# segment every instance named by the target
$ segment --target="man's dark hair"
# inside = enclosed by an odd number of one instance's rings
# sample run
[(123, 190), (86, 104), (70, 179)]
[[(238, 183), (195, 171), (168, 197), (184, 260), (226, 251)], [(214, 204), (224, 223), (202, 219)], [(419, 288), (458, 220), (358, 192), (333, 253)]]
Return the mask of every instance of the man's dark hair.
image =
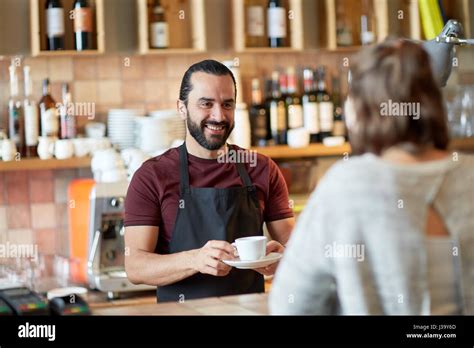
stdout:
[(193, 73), (198, 72), (202, 72), (218, 76), (230, 75), (233, 81), (234, 85), (235, 94), (234, 98), (236, 98), (237, 93), (236, 82), (231, 70), (227, 68), (224, 64), (214, 60), (204, 60), (199, 62), (192, 65), (185, 73), (182, 80), (180, 90), (179, 99), (184, 102), (187, 107), (189, 93), (192, 91), (193, 87), (191, 83), (191, 78)]

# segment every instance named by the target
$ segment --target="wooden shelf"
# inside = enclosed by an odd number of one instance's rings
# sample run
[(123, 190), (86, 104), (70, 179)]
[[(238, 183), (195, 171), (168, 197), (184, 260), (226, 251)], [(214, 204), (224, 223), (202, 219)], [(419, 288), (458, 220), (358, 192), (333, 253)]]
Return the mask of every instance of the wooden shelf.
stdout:
[[(319, 144), (312, 144), (307, 147), (301, 148), (291, 148), (285, 145), (272, 146), (266, 147), (254, 147), (251, 149), (274, 159), (289, 159), (306, 158), (321, 157), (342, 156), (346, 153), (351, 154), (351, 149), (350, 144), (346, 143), (341, 146), (328, 147), (318, 143)], [(459, 151), (474, 152), (474, 138), (467, 138), (463, 139), (453, 139), (449, 147), (451, 151), (457, 150)]]
[(46, 50), (46, 45), (45, 28), (46, 24), (44, 10), (45, 4), (45, 0), (30, 0), (30, 34), (31, 50), (32, 56), (83, 56), (98, 55), (103, 53), (105, 49), (104, 18), (104, 0), (90, 0), (89, 2), (94, 14), (94, 19), (93, 43), (95, 47), (93, 50), (79, 51), (74, 50), (73, 34), (73, 26), (70, 19), (70, 11), (74, 2), (71, 0), (64, 0), (63, 3), (65, 23), (65, 50), (53, 51)]
[(322, 144), (311, 144), (307, 147), (301, 148), (292, 148), (285, 145), (281, 145), (265, 147), (254, 147), (251, 149), (274, 159), (284, 159), (310, 157), (338, 156), (342, 156), (345, 152), (350, 153), (350, 146), (347, 142), (344, 145), (340, 146), (329, 147)]
[(7, 171), (14, 171), (35, 170), (62, 169), (85, 168), (90, 168), (91, 162), (91, 157), (75, 157), (68, 159), (62, 160), (54, 159), (42, 160), (38, 158), (26, 158), (19, 161), (0, 161), (0, 172)]
[[(307, 147), (301, 148), (291, 148), (285, 145), (281, 145), (265, 147), (252, 147), (252, 150), (256, 151), (271, 158), (276, 160), (281, 159), (289, 159), (342, 156), (346, 153), (350, 154), (351, 150), (349, 143), (345, 143), (344, 145), (340, 146), (329, 147), (322, 144), (312, 144)], [(11, 161), (5, 162), (0, 160), (0, 172), (9, 171), (56, 169), (90, 168), (91, 162), (91, 157), (84, 157), (80, 158), (74, 157), (74, 158), (63, 160), (52, 159), (46, 160), (42, 160), (38, 158), (28, 158), (17, 161)], [(450, 150), (454, 150), (470, 152), (474, 152), (474, 138), (467, 138), (463, 139), (454, 139), (450, 146)]]

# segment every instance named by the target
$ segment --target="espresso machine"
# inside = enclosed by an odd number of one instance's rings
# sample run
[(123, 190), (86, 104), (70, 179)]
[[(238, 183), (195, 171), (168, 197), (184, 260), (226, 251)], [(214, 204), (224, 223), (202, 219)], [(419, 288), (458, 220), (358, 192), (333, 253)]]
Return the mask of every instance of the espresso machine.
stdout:
[(113, 183), (96, 183), (92, 188), (90, 195), (90, 217), (89, 226), (87, 274), (89, 286), (93, 288), (107, 293), (108, 299), (113, 299), (119, 297), (122, 292), (146, 290), (154, 290), (155, 287), (147, 285), (136, 285), (131, 283), (127, 277), (124, 264), (125, 258), (124, 229), (123, 223), (124, 219), (124, 201), (128, 186), (128, 182), (115, 182)]

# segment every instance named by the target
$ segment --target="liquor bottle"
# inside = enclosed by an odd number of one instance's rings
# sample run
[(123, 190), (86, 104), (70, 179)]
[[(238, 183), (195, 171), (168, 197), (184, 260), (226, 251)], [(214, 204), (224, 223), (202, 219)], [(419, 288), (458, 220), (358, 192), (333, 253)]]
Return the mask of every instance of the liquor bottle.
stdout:
[(269, 47), (281, 47), (285, 46), (285, 40), (287, 36), (287, 20), (286, 11), (282, 4), (282, 0), (269, 0), (267, 7), (267, 33), (268, 37)]
[(338, 78), (334, 77), (332, 81), (332, 98), (334, 105), (334, 119), (333, 136), (341, 136), (346, 138), (346, 131), (345, 122), (343, 114), (343, 102), (341, 96), (339, 80)]
[(25, 126), (25, 132), (26, 154), (27, 157), (38, 157), (37, 150), (39, 132), (39, 127), (40, 123), (39, 119), (38, 106), (36, 102), (32, 98), (32, 81), (30, 71), (30, 66), (24, 66), (24, 82), (25, 98), (23, 104), (24, 108)]
[(314, 84), (314, 73), (312, 69), (307, 68), (303, 70), (304, 84), (304, 94), (302, 98), (304, 121), (304, 126), (310, 135), (310, 142), (315, 143), (320, 141), (320, 131), (319, 112), (319, 108), (317, 100), (317, 96), (315, 92)]
[(320, 136), (321, 140), (332, 135), (334, 120), (334, 106), (331, 97), (326, 89), (326, 84), (325, 80), (326, 76), (326, 69), (323, 67), (321, 67), (316, 70), (318, 82), (317, 94), (318, 108), (318, 112), (320, 123)]
[(160, 0), (154, 0), (151, 13), (150, 20), (150, 47), (160, 49), (169, 47), (169, 26), (166, 20), (165, 11), (162, 5)]
[(267, 108), (269, 112), (270, 129), (272, 141), (276, 144), (286, 144), (287, 140), (286, 133), (287, 133), (286, 112), (286, 108), (285, 101), (282, 97), (279, 84), (279, 72), (275, 71), (272, 74), (271, 90), (271, 94), (267, 100)]
[(264, 7), (259, 4), (257, 0), (251, 0), (246, 7), (246, 41), (245, 43), (246, 47), (265, 47), (266, 45), (265, 28)]
[(64, 36), (65, 32), (64, 17), (64, 10), (60, 0), (47, 0), (45, 7), (47, 46), (47, 50), (64, 50)]
[(60, 133), (59, 135), (61, 139), (71, 139), (75, 137), (76, 133), (75, 123), (75, 119), (73, 114), (70, 110), (72, 109), (72, 101), (71, 94), (69, 90), (69, 86), (68, 83), (62, 83), (62, 104), (59, 109), (60, 117)]
[(267, 111), (263, 103), (262, 92), (260, 86), (260, 81), (258, 78), (254, 78), (251, 83), (252, 85), (252, 103), (250, 109), (251, 133), (252, 142), (252, 146), (266, 146), (267, 144), (268, 133), (267, 116)]
[(289, 67), (287, 70), (287, 93), (285, 99), (287, 111), (287, 121), (288, 129), (302, 128), (304, 125), (303, 106), (302, 108), (301, 98), (298, 94), (297, 90), (296, 73), (294, 67)]
[(375, 42), (376, 38), (375, 29), (375, 17), (373, 8), (372, 4), (372, 0), (363, 0), (362, 3), (361, 26), (361, 32), (360, 30), (361, 40), (361, 45), (369, 45)]
[(350, 18), (345, 10), (345, 3), (342, 1), (336, 1), (336, 36), (337, 46), (343, 47), (345, 46), (349, 46), (353, 45), (353, 36), (351, 27)]
[(9, 127), (9, 133), (8, 135), (11, 140), (15, 142), (17, 150), (21, 157), (26, 156), (25, 131), (24, 133), (24, 119), (22, 103), (19, 94), (18, 76), (17, 74), (15, 65), (11, 64), (9, 68), (10, 78), (10, 97), (8, 105)]
[(54, 99), (50, 96), (50, 83), (48, 78), (43, 81), (43, 95), (39, 103), (40, 111), (40, 121), (41, 135), (51, 137), (59, 137), (59, 122), (58, 111), (56, 107), (56, 103)]
[(89, 5), (87, 0), (75, 0), (73, 7), (74, 15), (74, 35), (75, 49), (79, 51), (92, 49), (92, 43), (93, 21), (92, 9)]

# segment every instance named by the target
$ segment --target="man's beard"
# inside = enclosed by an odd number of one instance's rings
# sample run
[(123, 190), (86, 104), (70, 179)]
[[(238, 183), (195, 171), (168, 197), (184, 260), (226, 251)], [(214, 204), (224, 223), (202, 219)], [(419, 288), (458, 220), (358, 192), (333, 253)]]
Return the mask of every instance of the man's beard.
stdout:
[[(200, 145), (206, 149), (211, 151), (220, 149), (226, 142), (228, 138), (234, 127), (234, 124), (230, 124), (228, 121), (217, 122), (209, 120), (205, 120), (201, 121), (200, 125), (192, 121), (190, 117), (188, 112), (186, 121), (189, 131), (191, 135)], [(204, 133), (206, 124), (217, 126), (224, 126), (224, 131), (223, 135), (219, 135), (215, 134), (209, 136), (211, 137), (207, 139)]]

